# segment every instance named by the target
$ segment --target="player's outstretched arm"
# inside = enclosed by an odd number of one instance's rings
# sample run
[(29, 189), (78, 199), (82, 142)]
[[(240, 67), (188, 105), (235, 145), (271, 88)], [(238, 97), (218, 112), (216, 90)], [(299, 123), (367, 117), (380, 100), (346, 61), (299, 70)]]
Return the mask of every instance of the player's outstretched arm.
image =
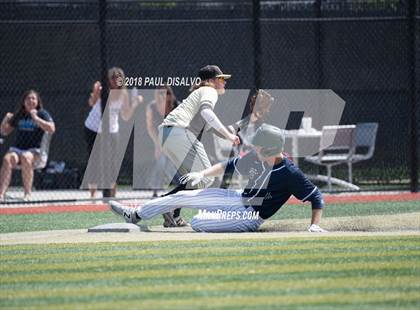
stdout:
[(218, 163), (202, 171), (204, 177), (210, 177), (219, 176), (223, 174), (226, 168), (226, 163)]
[(324, 207), (324, 203), (323, 199), (322, 194), (317, 187), (309, 181), (309, 180), (303, 173), (300, 169), (296, 167), (291, 175), (289, 179), (289, 184), (291, 193), (297, 198), (304, 202), (308, 201), (311, 202), (312, 211), (311, 224), (308, 229), (309, 232), (327, 232), (326, 230), (322, 229), (319, 225), (322, 216), (322, 212)]
[(309, 232), (326, 232), (328, 231), (324, 229), (319, 226), (320, 220), (321, 222), (322, 213), (323, 209), (312, 209), (312, 213), (311, 224), (308, 229)]
[(221, 134), (226, 139), (231, 141), (233, 145), (237, 145), (241, 142), (240, 141), (239, 137), (234, 134), (233, 134), (223, 125), (219, 119), (211, 109), (207, 108), (201, 110), (201, 115), (206, 122), (213, 128)]
[(191, 181), (191, 185), (194, 186), (196, 185), (203, 180), (204, 177), (212, 177), (221, 175), (225, 172), (226, 164), (224, 163), (219, 163), (199, 172), (193, 172), (183, 175), (180, 179), (181, 184), (185, 184)]
[(319, 225), (320, 221), (321, 221), (322, 213), (323, 209), (312, 209), (311, 225), (314, 224)]

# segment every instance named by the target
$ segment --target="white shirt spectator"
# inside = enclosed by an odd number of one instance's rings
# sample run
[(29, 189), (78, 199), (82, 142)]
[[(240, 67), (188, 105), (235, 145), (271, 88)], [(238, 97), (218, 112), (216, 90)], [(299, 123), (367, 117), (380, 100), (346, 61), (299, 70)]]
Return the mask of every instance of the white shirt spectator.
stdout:
[[(95, 132), (100, 133), (102, 132), (102, 123), (101, 100), (98, 100), (92, 108), (85, 122), (85, 126), (89, 129)], [(119, 114), (121, 110), (122, 106), (122, 101), (121, 99), (111, 102), (109, 106), (109, 133), (117, 133), (119, 130)]]

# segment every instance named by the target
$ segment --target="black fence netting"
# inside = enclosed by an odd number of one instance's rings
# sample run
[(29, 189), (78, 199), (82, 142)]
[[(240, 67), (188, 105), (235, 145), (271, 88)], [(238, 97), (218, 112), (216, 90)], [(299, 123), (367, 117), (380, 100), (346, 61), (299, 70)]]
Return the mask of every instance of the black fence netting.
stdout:
[[(241, 0), (219, 1), (36, 1), (0, 1), (0, 69), (0, 114), (2, 119), (9, 112), (14, 114), (21, 103), (24, 92), (30, 89), (38, 90), (45, 109), (53, 118), (56, 128), (50, 144), (46, 167), (35, 172), (34, 186), (39, 189), (80, 189), (89, 157), (85, 135), (85, 121), (91, 109), (88, 102), (94, 82), (106, 80), (102, 73), (115, 66), (123, 69), (126, 77), (134, 78), (157, 77), (195, 77), (199, 68), (207, 64), (217, 64), (225, 71), (235, 76), (227, 84), (229, 89), (251, 89), (255, 87), (266, 89), (331, 89), (346, 102), (340, 124), (377, 123), (375, 150), (371, 158), (354, 164), (352, 182), (363, 189), (414, 189), (418, 186), (418, 157), (418, 130), (420, 63), (420, 37), (419, 0), (414, 4), (408, 0), (331, 1), (327, 0), (299, 1), (247, 1)], [(156, 159), (154, 144), (146, 129), (146, 108), (153, 95), (140, 104), (136, 113), (136, 126), (143, 128), (142, 151), (134, 155), (133, 137), (129, 142), (119, 174), (118, 184), (133, 186), (133, 165), (141, 167), (134, 174), (152, 175)], [(3, 135), (0, 153), (2, 158), (16, 143), (16, 134)], [(306, 173), (325, 174), (324, 167), (311, 164), (301, 158), (298, 163)], [(153, 189), (168, 186), (137, 177), (135, 188)], [(333, 175), (341, 179), (348, 179), (348, 167), (344, 164), (333, 168)], [(172, 87), (179, 101), (189, 94), (189, 86), (181, 85)], [(20, 173), (13, 173), (11, 185), (19, 188), (22, 184)], [(128, 85), (130, 95), (131, 88), (145, 85)]]

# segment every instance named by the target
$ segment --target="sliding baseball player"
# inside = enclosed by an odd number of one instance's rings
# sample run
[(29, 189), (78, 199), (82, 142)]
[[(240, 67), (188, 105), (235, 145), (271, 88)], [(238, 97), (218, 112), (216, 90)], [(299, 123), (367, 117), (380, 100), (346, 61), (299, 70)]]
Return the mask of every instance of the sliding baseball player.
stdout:
[(126, 222), (135, 224), (142, 220), (147, 220), (164, 213), (169, 212), (180, 206), (199, 210), (198, 214), (192, 218), (191, 225), (196, 232), (250, 232), (257, 231), (261, 224), (276, 213), (287, 201), (292, 195), (304, 202), (309, 201), (312, 207), (311, 223), (307, 231), (312, 232), (326, 232), (319, 226), (324, 206), (322, 195), (315, 185), (311, 183), (298, 167), (294, 165), (292, 161), (283, 156), (284, 135), (282, 130), (272, 125), (264, 124), (258, 128), (252, 140), (253, 150), (241, 158), (233, 158), (224, 163), (219, 163), (201, 171), (188, 173), (181, 178), (181, 182), (185, 183), (190, 182), (193, 187), (205, 178), (221, 175), (225, 172), (234, 171), (249, 179), (247, 185), (242, 192), (227, 189), (211, 188), (196, 190), (182, 191), (168, 196), (155, 199), (135, 208), (128, 207), (114, 201), (109, 202), (111, 210), (124, 218)]

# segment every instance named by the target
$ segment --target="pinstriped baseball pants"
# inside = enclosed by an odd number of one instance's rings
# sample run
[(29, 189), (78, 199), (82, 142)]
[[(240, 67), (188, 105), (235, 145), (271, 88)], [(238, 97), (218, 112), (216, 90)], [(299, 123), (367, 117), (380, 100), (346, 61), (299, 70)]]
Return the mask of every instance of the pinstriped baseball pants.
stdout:
[(148, 202), (144, 205), (137, 208), (136, 211), (139, 217), (144, 220), (148, 220), (157, 215), (169, 212), (177, 208), (190, 208), (204, 211), (212, 213), (227, 214), (234, 214), (238, 216), (232, 218), (228, 217), (210, 218), (204, 217), (199, 214), (192, 218), (191, 225), (194, 230), (200, 232), (250, 232), (258, 230), (259, 226), (265, 221), (259, 217), (255, 217), (251, 218), (247, 215), (255, 211), (250, 207), (246, 208), (243, 204), (241, 195), (238, 191), (216, 188), (209, 188), (205, 189), (182, 191), (168, 196), (155, 199)]

